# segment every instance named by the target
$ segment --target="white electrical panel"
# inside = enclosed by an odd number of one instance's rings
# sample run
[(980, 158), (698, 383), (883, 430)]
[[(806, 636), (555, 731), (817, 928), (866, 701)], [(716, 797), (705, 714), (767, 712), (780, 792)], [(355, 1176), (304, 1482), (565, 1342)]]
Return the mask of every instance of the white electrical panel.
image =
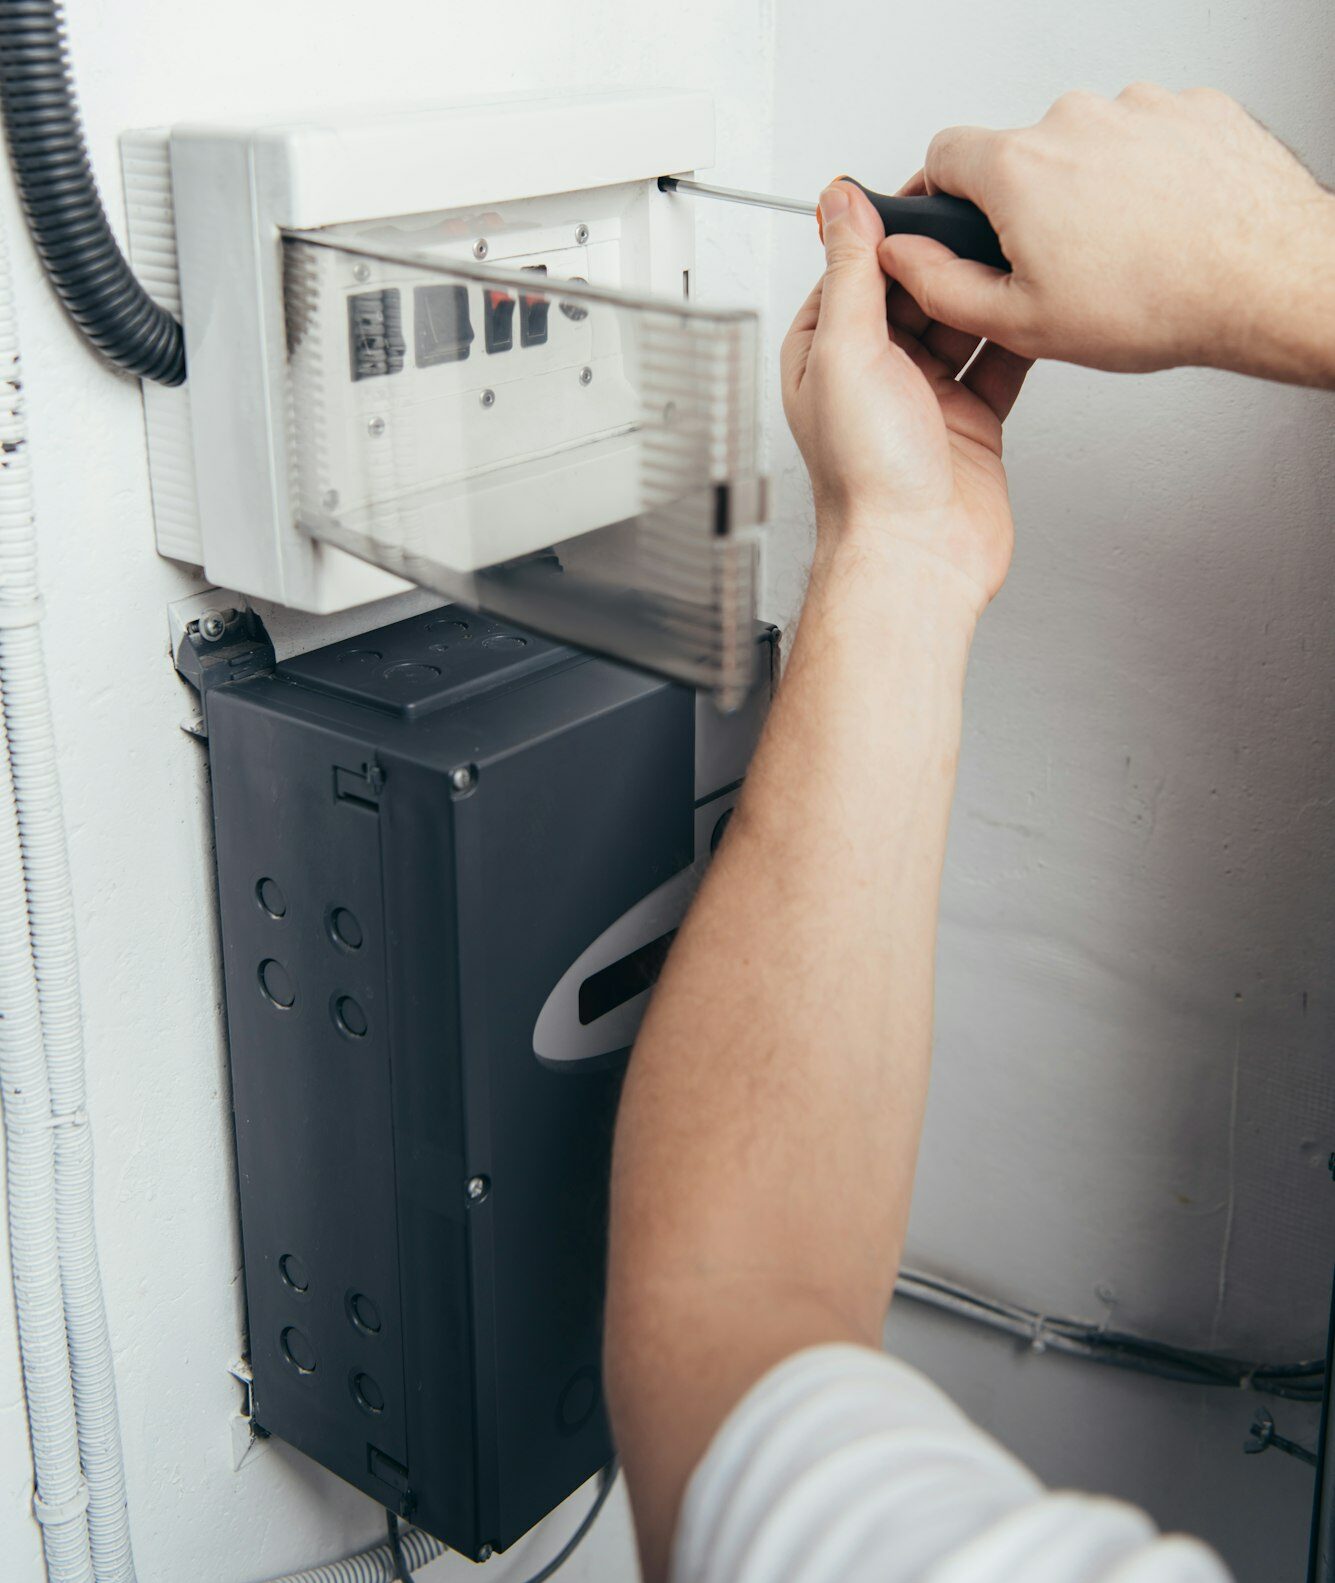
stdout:
[(540, 629), (710, 686), (727, 702), (751, 680), (755, 526), (762, 498), (756, 467), (756, 319), (750, 312), (710, 310), (689, 299), (694, 218), (689, 202), (659, 192), (656, 179), (713, 161), (713, 106), (699, 95), (505, 101), (373, 118), (336, 118), (268, 128), (181, 128), (124, 140), (132, 255), (151, 288), (171, 299), (168, 235), (174, 235), (189, 376), (184, 390), (145, 392), (160, 550), (200, 562), (213, 582), (309, 611), (341, 610), (415, 581)]

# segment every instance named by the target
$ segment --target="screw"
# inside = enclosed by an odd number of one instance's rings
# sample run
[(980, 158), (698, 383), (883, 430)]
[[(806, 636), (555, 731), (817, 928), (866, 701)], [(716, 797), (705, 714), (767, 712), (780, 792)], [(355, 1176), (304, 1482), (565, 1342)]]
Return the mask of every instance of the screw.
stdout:
[(496, 398), (495, 391), (490, 388), (485, 388), (479, 394), (479, 401), (482, 407), (489, 408), (495, 404)]
[(590, 233), (587, 225), (582, 223), (575, 228), (575, 239), (578, 244), (582, 245), (588, 242)]
[(579, 381), (582, 386), (588, 386), (593, 380), (593, 369), (587, 365), (581, 368), (579, 375)]
[(322, 494), (321, 501), (324, 508), (331, 510), (335, 508), (339, 502), (339, 495), (337, 490), (331, 489)]
[(469, 1178), (466, 1187), (467, 1198), (472, 1202), (479, 1202), (486, 1197), (489, 1187), (488, 1179), (484, 1176), (480, 1175)]
[(479, 1563), (488, 1561), (493, 1556), (493, 1547), (489, 1544), (484, 1543), (478, 1550), (476, 1559)]
[(353, 269), (353, 276), (356, 281), (360, 283), (365, 283), (370, 277), (370, 268), (368, 264), (364, 262), (358, 262)]
[(449, 780), (452, 787), (455, 791), (462, 792), (468, 790), (474, 785), (476, 777), (475, 772), (471, 766), (457, 766), (450, 774)]
[(1116, 1306), (1116, 1296), (1114, 1288), (1109, 1283), (1105, 1282), (1096, 1286), (1095, 1294), (1101, 1302), (1110, 1307)]
[(479, 238), (473, 245), (473, 253), (476, 259), (481, 260), (486, 258), (489, 250), (487, 240), (483, 238)]
[(1254, 1455), (1262, 1453), (1272, 1446), (1309, 1465), (1316, 1465), (1318, 1459), (1316, 1454), (1299, 1444), (1277, 1433), (1273, 1417), (1266, 1409), (1259, 1409), (1256, 1413), (1250, 1429), (1250, 1438), (1242, 1445), (1245, 1454)]
[(201, 634), (208, 642), (216, 642), (224, 635), (226, 624), (223, 616), (218, 610), (208, 610), (201, 614), (198, 625)]
[(368, 421), (367, 428), (368, 434), (373, 438), (379, 438), (385, 432), (386, 426), (385, 419), (380, 416), (374, 416)]

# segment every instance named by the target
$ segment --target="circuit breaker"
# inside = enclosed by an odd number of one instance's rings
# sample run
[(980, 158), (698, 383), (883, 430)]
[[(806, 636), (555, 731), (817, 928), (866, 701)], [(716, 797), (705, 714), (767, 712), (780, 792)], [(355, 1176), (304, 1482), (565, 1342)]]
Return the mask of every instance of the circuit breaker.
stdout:
[(611, 1451), (601, 1392), (600, 1349), (608, 1173), (614, 1113), (628, 1049), (669, 942), (732, 809), (769, 700), (773, 633), (753, 630), (761, 680), (727, 717), (691, 689), (594, 657), (454, 605), (266, 667), (221, 643), (216, 673), (246, 678), (206, 692), (255, 1420), (470, 1558), (509, 1545), (607, 1461)]

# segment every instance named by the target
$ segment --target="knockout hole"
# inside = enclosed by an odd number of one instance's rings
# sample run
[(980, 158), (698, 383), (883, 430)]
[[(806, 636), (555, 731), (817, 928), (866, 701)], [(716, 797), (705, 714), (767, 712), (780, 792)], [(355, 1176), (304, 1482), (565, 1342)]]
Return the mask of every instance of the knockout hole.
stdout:
[(376, 1381), (368, 1374), (360, 1372), (352, 1376), (351, 1385), (352, 1393), (359, 1406), (372, 1415), (378, 1415), (384, 1411), (385, 1399), (383, 1391)]
[(358, 1039), (364, 1037), (368, 1030), (368, 1019), (362, 1007), (352, 997), (344, 995), (335, 997), (332, 1006), (332, 1013), (336, 1026), (347, 1036)]
[(353, 1292), (348, 1295), (347, 1310), (351, 1322), (358, 1331), (369, 1336), (377, 1335), (381, 1329), (381, 1318), (375, 1303), (363, 1292)]
[(303, 1293), (309, 1289), (310, 1283), (309, 1273), (303, 1261), (294, 1253), (283, 1254), (279, 1261), (280, 1272), (286, 1284), (296, 1292)]
[(359, 950), (364, 940), (364, 934), (358, 918), (346, 907), (337, 906), (331, 909), (328, 920), (329, 931), (335, 943), (351, 951)]

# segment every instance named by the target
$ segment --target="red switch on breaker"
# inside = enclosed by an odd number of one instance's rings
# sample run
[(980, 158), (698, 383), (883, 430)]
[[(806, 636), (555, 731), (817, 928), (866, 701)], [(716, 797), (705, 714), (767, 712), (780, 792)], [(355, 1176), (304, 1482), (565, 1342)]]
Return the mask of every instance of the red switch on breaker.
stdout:
[(513, 322), (515, 299), (506, 291), (489, 288), (484, 293), (485, 308), (484, 321), (485, 344), (487, 353), (495, 353), (511, 349), (513, 345)]

